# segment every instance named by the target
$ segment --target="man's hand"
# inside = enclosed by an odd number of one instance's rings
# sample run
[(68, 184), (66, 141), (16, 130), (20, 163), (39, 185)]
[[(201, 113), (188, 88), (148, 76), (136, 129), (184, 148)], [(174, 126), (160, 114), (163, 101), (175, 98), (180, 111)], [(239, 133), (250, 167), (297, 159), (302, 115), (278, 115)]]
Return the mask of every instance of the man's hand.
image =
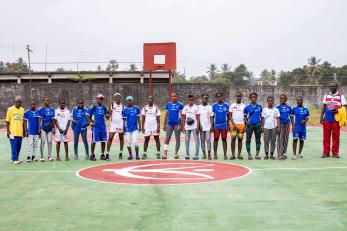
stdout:
[(41, 138), (41, 130), (40, 128), (38, 132), (39, 138)]
[(7, 130), (7, 138), (10, 138), (11, 134), (9, 130)]
[(72, 124), (73, 123), (77, 123), (77, 121), (73, 119), (71, 119)]
[(305, 125), (306, 121), (305, 120), (301, 120), (300, 123), (301, 125)]
[(67, 135), (68, 130), (66, 129), (67, 130), (63, 131), (63, 135)]
[(64, 130), (63, 130), (59, 128), (60, 129), (58, 129), (60, 134), (63, 134), (64, 132)]

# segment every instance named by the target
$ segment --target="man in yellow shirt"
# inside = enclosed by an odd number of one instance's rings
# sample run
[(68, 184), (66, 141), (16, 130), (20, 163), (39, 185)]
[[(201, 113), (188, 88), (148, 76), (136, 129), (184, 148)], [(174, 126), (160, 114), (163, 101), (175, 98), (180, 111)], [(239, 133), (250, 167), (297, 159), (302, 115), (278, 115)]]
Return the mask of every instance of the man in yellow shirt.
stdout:
[(10, 140), (11, 148), (11, 159), (12, 163), (16, 164), (20, 164), (21, 162), (19, 159), (19, 154), (21, 149), (22, 141), (23, 136), (25, 136), (24, 125), (23, 121), (24, 113), (24, 109), (25, 108), (21, 107), (22, 101), (22, 100), (20, 96), (16, 96), (18, 97), (15, 97), (15, 105), (8, 108), (6, 118), (7, 136)]

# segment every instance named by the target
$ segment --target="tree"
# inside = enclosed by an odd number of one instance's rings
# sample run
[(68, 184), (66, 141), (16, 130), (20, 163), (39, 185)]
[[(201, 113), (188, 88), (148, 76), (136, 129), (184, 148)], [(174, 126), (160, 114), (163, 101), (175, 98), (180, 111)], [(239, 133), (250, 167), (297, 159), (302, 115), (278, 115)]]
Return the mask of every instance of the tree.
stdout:
[(186, 83), (187, 81), (187, 80), (184, 74), (180, 73), (181, 72), (174, 71), (173, 73), (173, 77), (172, 79), (173, 83)]
[(132, 71), (137, 71), (138, 68), (137, 68), (136, 64), (130, 64), (129, 69), (127, 70)]
[(344, 66), (337, 68), (336, 69), (336, 78), (338, 82), (342, 85), (347, 85), (347, 65), (344, 65)]
[(319, 84), (324, 85), (326, 85), (334, 81), (335, 79), (336, 68), (331, 65), (332, 64), (327, 61), (326, 61), (322, 63), (319, 68), (320, 69), (319, 78)]
[(221, 68), (222, 72), (223, 73), (230, 72), (231, 68), (232, 67), (228, 65), (230, 64), (225, 63), (223, 64), (222, 64), (220, 68)]
[(308, 64), (309, 66), (307, 67), (306, 74), (309, 79), (311, 84), (319, 85), (318, 84), (318, 77), (320, 72), (320, 68), (319, 64), (321, 60), (320, 57), (318, 60), (315, 56), (311, 56), (313, 57), (308, 58)]
[(243, 64), (240, 64), (238, 67), (237, 66), (233, 72), (233, 74), (232, 83), (236, 85), (246, 85), (250, 83), (250, 80), (253, 75), (253, 73), (249, 71), (248, 71), (247, 67)]
[(201, 75), (199, 76), (192, 76), (188, 81), (188, 82), (193, 83), (207, 83), (209, 82), (209, 78), (205, 75)]
[(207, 67), (208, 71), (207, 72), (210, 80), (213, 80), (217, 78), (218, 76), (218, 69), (216, 65), (212, 63), (213, 64), (211, 64)]
[(110, 60), (108, 65), (106, 69), (108, 71), (116, 71), (119, 67), (119, 65), (117, 61), (115, 60)]
[(98, 72), (102, 71), (102, 68), (99, 64), (97, 67), (97, 71), (100, 71)]

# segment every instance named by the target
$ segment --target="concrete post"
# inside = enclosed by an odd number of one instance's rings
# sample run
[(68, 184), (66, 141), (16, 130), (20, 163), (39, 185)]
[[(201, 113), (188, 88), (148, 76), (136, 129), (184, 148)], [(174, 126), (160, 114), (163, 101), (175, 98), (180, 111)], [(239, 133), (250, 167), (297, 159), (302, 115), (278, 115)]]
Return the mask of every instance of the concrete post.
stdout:
[(143, 84), (144, 82), (144, 78), (142, 76), (140, 79), (140, 83)]
[(111, 77), (109, 77), (109, 83), (113, 83), (113, 78)]
[(48, 83), (52, 84), (50, 83), (52, 83), (51, 77), (48, 77)]
[(18, 75), (17, 80), (17, 84), (21, 84), (21, 79)]

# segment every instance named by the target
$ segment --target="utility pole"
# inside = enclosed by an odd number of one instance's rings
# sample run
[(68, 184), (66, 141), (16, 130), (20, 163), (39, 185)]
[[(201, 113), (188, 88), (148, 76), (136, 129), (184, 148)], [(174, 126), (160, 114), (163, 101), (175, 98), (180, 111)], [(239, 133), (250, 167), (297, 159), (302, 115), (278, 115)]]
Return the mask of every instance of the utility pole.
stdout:
[(44, 69), (45, 67), (45, 73), (47, 70), (47, 60), (48, 46), (48, 42), (46, 42), (45, 56), (45, 65)]
[(32, 95), (32, 84), (31, 71), (30, 56), (30, 52), (33, 53), (32, 49), (31, 51), (30, 48), (30, 47), (31, 46), (27, 45), (26, 50), (27, 50), (28, 58), (28, 65), (29, 69), (28, 69), (30, 81), (30, 94), (31, 100), (33, 96)]

